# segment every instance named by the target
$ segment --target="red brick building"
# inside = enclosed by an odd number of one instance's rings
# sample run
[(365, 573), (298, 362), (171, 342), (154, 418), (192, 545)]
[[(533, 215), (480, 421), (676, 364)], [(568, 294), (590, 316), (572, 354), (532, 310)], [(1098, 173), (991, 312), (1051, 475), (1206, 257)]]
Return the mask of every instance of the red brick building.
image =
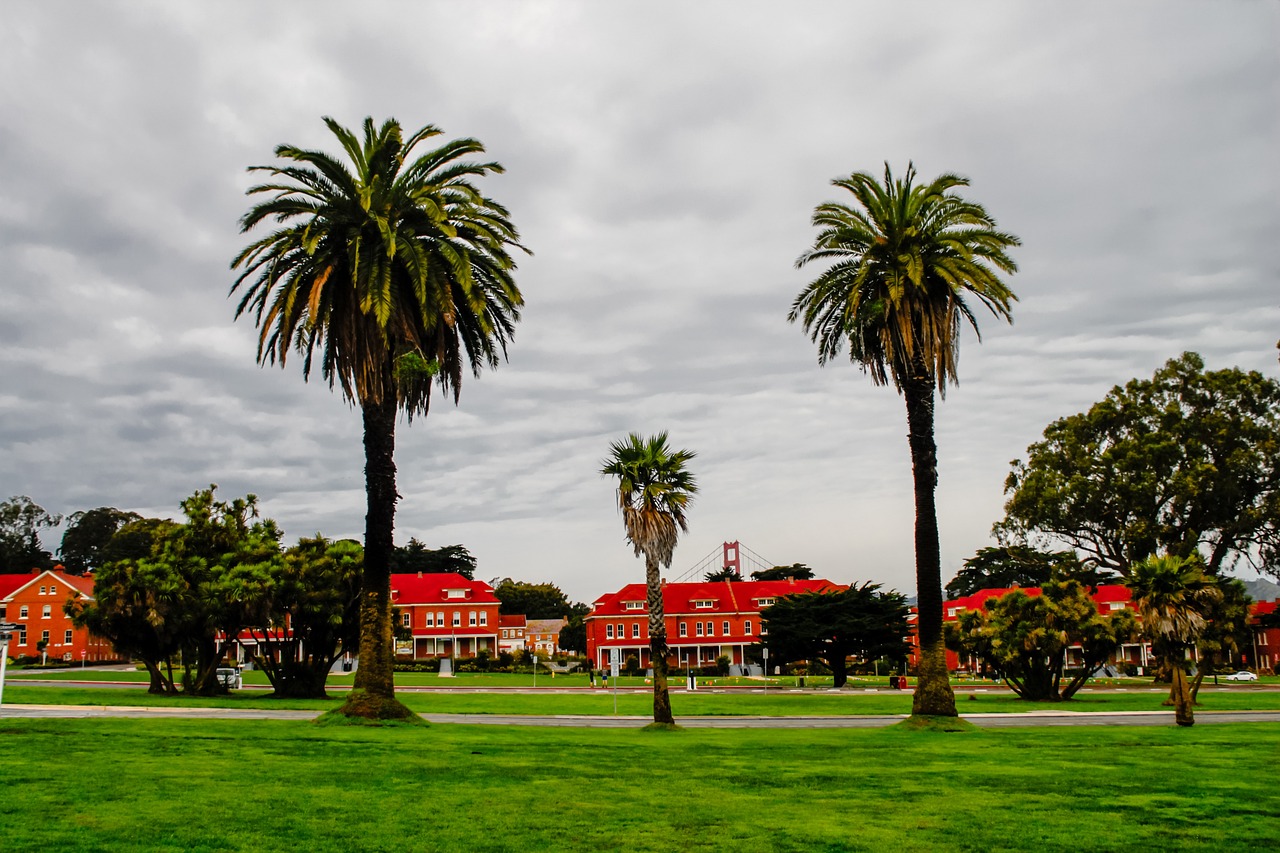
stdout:
[[(760, 611), (782, 597), (803, 592), (826, 592), (847, 588), (826, 580), (790, 580), (775, 581), (731, 581), (684, 583), (664, 583), (662, 590), (669, 656), (668, 661), (673, 666), (714, 664), (719, 656), (727, 656), (735, 664), (745, 664), (745, 649), (762, 641)], [(584, 620), (587, 638), (588, 656), (594, 667), (603, 668), (608, 664), (611, 648), (620, 648), (623, 660), (634, 654), (644, 668), (651, 666), (645, 584), (636, 582), (594, 601), (592, 612)]]
[[(1273, 670), (1280, 661), (1280, 628), (1263, 628), (1258, 623), (1261, 617), (1276, 610), (1277, 602), (1255, 602), (1251, 607), (1254, 628), (1251, 648), (1240, 648), (1247, 666)], [(1042, 591), (1037, 587), (982, 589), (971, 595), (944, 602), (944, 622), (956, 621), (963, 612), (984, 609), (988, 600), (1001, 597), (1016, 588), (1030, 596), (1038, 596)], [(1116, 584), (1098, 586), (1092, 596), (1100, 614), (1105, 615), (1123, 609), (1135, 610), (1128, 586)], [(1153, 665), (1154, 655), (1149, 642), (1122, 644), (1112, 659), (1116, 663), (1145, 667)], [(953, 671), (968, 671), (976, 668), (976, 661), (961, 660), (956, 653), (947, 650), (947, 667)], [(912, 666), (918, 664), (918, 638), (915, 632), (914, 610), (911, 619)], [(1068, 666), (1080, 664), (1076, 649), (1068, 649)]]
[(500, 637), (498, 650), (514, 654), (525, 649), (527, 624), (525, 615), (499, 615)]
[(492, 587), (481, 581), (468, 580), (461, 575), (452, 573), (420, 573), (416, 574), (392, 574), (391, 581), (393, 606), (399, 609), (402, 626), (411, 631), (411, 640), (397, 641), (396, 654), (415, 658), (442, 657), (473, 657), (483, 649), (496, 656), (499, 649), (499, 604)]
[(0, 621), (21, 624), (25, 628), (12, 633), (8, 654), (12, 657), (40, 655), (39, 644), (45, 642), (44, 652), (49, 660), (62, 660), (75, 663), (114, 660), (120, 658), (108, 641), (74, 626), (65, 612), (65, 605), (72, 600), (93, 600), (93, 576), (73, 576), (56, 568), (48, 571), (35, 570), (25, 575), (0, 575)]

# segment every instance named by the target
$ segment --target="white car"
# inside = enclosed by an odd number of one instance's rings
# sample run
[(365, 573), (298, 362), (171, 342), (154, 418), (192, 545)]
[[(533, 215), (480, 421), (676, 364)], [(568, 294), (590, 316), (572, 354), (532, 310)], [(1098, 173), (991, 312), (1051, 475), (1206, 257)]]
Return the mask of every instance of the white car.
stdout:
[(1258, 680), (1258, 677), (1255, 673), (1247, 671), (1239, 671), (1232, 674), (1225, 676), (1223, 680), (1237, 682), (1253, 682)]

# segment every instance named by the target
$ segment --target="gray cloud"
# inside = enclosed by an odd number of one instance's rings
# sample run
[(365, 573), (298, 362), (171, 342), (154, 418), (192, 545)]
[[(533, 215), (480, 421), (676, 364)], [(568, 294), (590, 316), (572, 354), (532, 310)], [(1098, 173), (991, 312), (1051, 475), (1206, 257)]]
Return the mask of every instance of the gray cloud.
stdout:
[(252, 164), (267, 163), (279, 142), (334, 148), (320, 115), (355, 125), (367, 114), (479, 137), (508, 170), (485, 187), (509, 207), (534, 255), (521, 261), (519, 281), (529, 303), (506, 366), (464, 385), (460, 407), (437, 399), (428, 418), (399, 427), (400, 539), (466, 543), (480, 558), (482, 575), (553, 580), (581, 600), (638, 577), (607, 483), (595, 473), (610, 441), (630, 430), (670, 429), (674, 443), (696, 449), (702, 490), (672, 574), (730, 538), (777, 562), (806, 561), (837, 580), (872, 578), (906, 590), (912, 586), (910, 471), (902, 400), (845, 362), (818, 368), (813, 347), (784, 316), (809, 274), (791, 266), (813, 237), (808, 218), (836, 176), (914, 161), (924, 176), (955, 170), (972, 178), (971, 194), (1022, 240), (1014, 325), (984, 320), (983, 341), (965, 340), (960, 383), (938, 407), (944, 572), (983, 545), (1001, 509), (1006, 468), (1052, 419), (1084, 409), (1115, 384), (1151, 371), (1186, 348), (1202, 352), (1212, 367), (1238, 365), (1276, 375), (1277, 295), (1277, 9), (1273, 4), (803, 4), (501, 4), (450, 17), (444, 4), (380, 4), (363, 16), (338, 3), (84, 6), (71, 22), (37, 2), (13, 2), (0, 38), (0, 488), (63, 512), (106, 504), (171, 515), (181, 497), (212, 481), (229, 495), (254, 491), (290, 534), (361, 535), (364, 510), (359, 414), (317, 376), (305, 385), (293, 360), (283, 369), (254, 365), (255, 331), (226, 298)]

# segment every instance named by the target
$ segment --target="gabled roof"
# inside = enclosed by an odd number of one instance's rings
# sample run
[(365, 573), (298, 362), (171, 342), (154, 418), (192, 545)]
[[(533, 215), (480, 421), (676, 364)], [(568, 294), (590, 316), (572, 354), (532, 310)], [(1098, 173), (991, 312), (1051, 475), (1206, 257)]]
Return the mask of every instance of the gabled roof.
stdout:
[[(807, 580), (733, 581), (678, 583), (665, 583), (662, 588), (664, 615), (759, 612), (759, 600), (807, 592), (823, 592), (841, 590), (848, 587), (820, 579)], [(624, 603), (630, 601), (646, 602), (647, 593), (645, 583), (632, 583), (613, 593), (601, 596), (594, 604), (591, 616), (635, 615), (646, 610), (627, 610)], [(695, 601), (711, 602), (711, 607), (695, 607)]]
[(567, 620), (560, 618), (554, 619), (538, 619), (528, 620), (527, 627), (529, 633), (558, 633), (567, 624)]
[(526, 618), (523, 614), (517, 615), (509, 615), (499, 614), (498, 619), (499, 627), (504, 628), (520, 628), (526, 626)]
[[(469, 580), (457, 573), (391, 574), (391, 588), (393, 592), (393, 603), (397, 605), (422, 604), (486, 604), (499, 603), (491, 587), (483, 581)], [(469, 593), (465, 598), (446, 598), (446, 590), (463, 590)]]
[(92, 598), (94, 583), (93, 575), (78, 576), (69, 574), (58, 569), (40, 571), (34, 571), (30, 574), (14, 575), (0, 575), (0, 600), (8, 600), (26, 588), (43, 581), (46, 586), (52, 580), (73, 589), (82, 597)]

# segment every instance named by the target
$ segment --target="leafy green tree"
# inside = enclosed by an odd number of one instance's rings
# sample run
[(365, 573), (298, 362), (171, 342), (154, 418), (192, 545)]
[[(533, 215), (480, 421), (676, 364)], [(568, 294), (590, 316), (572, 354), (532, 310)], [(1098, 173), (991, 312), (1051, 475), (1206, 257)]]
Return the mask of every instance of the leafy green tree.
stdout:
[(104, 552), (108, 544), (122, 526), (142, 519), (139, 514), (110, 507), (100, 507), (90, 510), (77, 512), (68, 517), (68, 525), (62, 538), (59, 556), (64, 567), (73, 574), (79, 574), (99, 568), (104, 562)]
[(500, 602), (499, 612), (503, 614), (525, 615), (528, 619), (552, 619), (563, 618), (570, 612), (571, 606), (565, 595), (558, 586), (550, 583), (533, 583), (504, 578), (494, 588), (494, 593)]
[(51, 553), (43, 547), (40, 537), (40, 530), (56, 527), (62, 521), (61, 516), (49, 513), (27, 496), (14, 496), (0, 503), (0, 573), (28, 573), (34, 569), (51, 569), (55, 565)]
[(792, 578), (799, 580), (814, 579), (814, 569), (802, 563), (795, 563), (788, 566), (777, 566), (752, 572), (750, 576), (752, 580), (762, 581), (773, 580), (785, 580)]
[(1209, 574), (1218, 575), (1241, 561), (1276, 575), (1280, 567), (1280, 384), (1257, 373), (1232, 369), (1205, 371), (1201, 357), (1189, 352), (1167, 363), (1148, 380), (1135, 379), (1113, 389), (1088, 411), (1057, 420), (1045, 428), (1043, 440), (1029, 446), (1026, 460), (1015, 460), (1006, 484), (1006, 518), (995, 526), (996, 537), (1011, 543), (1034, 538), (1068, 544), (1101, 566), (1128, 575), (1133, 564), (1161, 552), (1185, 558), (1200, 553)]
[(710, 583), (739, 580), (739, 576), (736, 570), (731, 567), (725, 567), (717, 571), (709, 572), (704, 575), (704, 581)]
[(1206, 615), (1222, 597), (1216, 578), (1206, 573), (1199, 556), (1158, 555), (1146, 558), (1132, 565), (1126, 581), (1141, 619), (1143, 633), (1151, 640), (1154, 653), (1171, 672), (1172, 682), (1170, 701), (1175, 706), (1175, 720), (1179, 726), (1194, 726), (1193, 700), (1185, 671), (1186, 659), (1185, 652), (1204, 632), (1207, 626)]
[(818, 348), (821, 365), (836, 358), (847, 344), (851, 360), (868, 372), (876, 386), (892, 382), (906, 402), (915, 496), (915, 543), (921, 663), (919, 685), (914, 695), (913, 714), (956, 716), (955, 699), (948, 680), (942, 625), (942, 590), (936, 505), (937, 453), (934, 435), (935, 390), (944, 396), (947, 383), (957, 381), (957, 361), (962, 325), (978, 326), (968, 298), (1006, 320), (1015, 297), (999, 275), (1017, 270), (1006, 250), (1020, 244), (1017, 236), (999, 231), (983, 206), (966, 200), (953, 190), (969, 185), (967, 178), (944, 173), (928, 184), (915, 185), (915, 167), (909, 164), (905, 178), (895, 181), (886, 162), (883, 183), (863, 171), (832, 182), (853, 195), (854, 203), (826, 202), (816, 209), (811, 222), (821, 230), (812, 248), (801, 255), (796, 264), (828, 263), (824, 272), (801, 291), (792, 304), (789, 320), (800, 321)]
[(1010, 545), (983, 548), (965, 562), (956, 576), (945, 587), (946, 595), (952, 599), (970, 595), (982, 589), (998, 589), (1016, 586), (1039, 587), (1046, 583), (1057, 573), (1072, 576), (1090, 586), (1111, 582), (1116, 578), (1111, 572), (1084, 565), (1073, 551), (1046, 552), (1025, 546)]
[(356, 651), (359, 635), (359, 590), (364, 549), (354, 540), (329, 541), (320, 536), (305, 538), (284, 553), (283, 559), (276, 565), (268, 592), (260, 601), (261, 610), (247, 631), (260, 648), (259, 663), (274, 688), (274, 696), (284, 698), (326, 698), (325, 686), (328, 673), (343, 651)]
[(411, 538), (407, 545), (394, 548), (391, 560), (391, 572), (396, 573), (456, 573), (472, 581), (477, 567), (477, 560), (462, 544), (445, 546), (438, 549), (431, 549), (415, 538)]
[(485, 150), (477, 139), (457, 139), (423, 152), (418, 147), (442, 132), (430, 125), (403, 139), (399, 122), (364, 120), (362, 140), (332, 119), (324, 119), (350, 161), (284, 144), (275, 150), (286, 165), (252, 167), (269, 175), (266, 183), (248, 189), (249, 195), (266, 195), (240, 221), (244, 233), (271, 219), (281, 226), (243, 249), (231, 266), (242, 271), (231, 289), (244, 291), (235, 315), (250, 314), (260, 329), (258, 361), (282, 364), (295, 348), (303, 354), (303, 375), (309, 377), (317, 355), (322, 376), (362, 409), (367, 501), (361, 620), (361, 660), (354, 687), (340, 713), (378, 719), (410, 718), (413, 714), (394, 698), (390, 579), (396, 500), (394, 449), (397, 412), (425, 416), (434, 386), (458, 401), (464, 371), (497, 366), (506, 353), (523, 300), (513, 278), (515, 264), (508, 249), (521, 248), (506, 209), (479, 191), (473, 180), (502, 170), (498, 163), (465, 160)]
[(571, 613), (567, 622), (558, 635), (557, 646), (563, 651), (586, 654), (587, 650), (585, 621), (583, 615), (579, 613)]
[(695, 478), (686, 466), (696, 455), (688, 450), (673, 450), (667, 445), (668, 433), (662, 432), (646, 439), (636, 432), (611, 444), (609, 454), (601, 470), (603, 476), (618, 478), (617, 497), (628, 541), (633, 547), (635, 556), (644, 555), (651, 659), (654, 673), (654, 723), (674, 725), (668, 690), (667, 646), (660, 567), (669, 567), (680, 532), (687, 531), (686, 511), (697, 491)]
[[(987, 601), (985, 610), (966, 611), (946, 627), (947, 646), (963, 657), (976, 657), (985, 667), (995, 670), (1020, 698), (1030, 701), (1059, 701), (1071, 699), (1097, 668), (1108, 660), (1121, 643), (1131, 640), (1138, 629), (1132, 612), (1126, 609), (1104, 616), (1099, 614), (1088, 585), (1059, 571), (1041, 585), (1041, 594), (1032, 596), (1019, 588)], [(1079, 645), (1082, 658), (1081, 668), (1064, 682), (1066, 649)]]
[(869, 583), (834, 592), (807, 592), (782, 597), (760, 613), (767, 631), (767, 644), (776, 662), (819, 659), (831, 669), (836, 689), (847, 684), (847, 658), (854, 657), (867, 661), (904, 658), (909, 648), (904, 640), (908, 633), (906, 597), (894, 591), (882, 592), (880, 584)]

